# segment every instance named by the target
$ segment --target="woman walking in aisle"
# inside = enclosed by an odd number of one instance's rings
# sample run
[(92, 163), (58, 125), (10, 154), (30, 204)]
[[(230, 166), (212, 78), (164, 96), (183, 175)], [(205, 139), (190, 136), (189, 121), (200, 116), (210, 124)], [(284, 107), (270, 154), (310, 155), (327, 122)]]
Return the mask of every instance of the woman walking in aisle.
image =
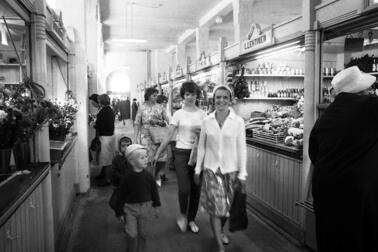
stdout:
[(232, 91), (226, 86), (218, 86), (214, 89), (213, 102), (215, 106), (215, 111), (205, 118), (202, 124), (198, 146), (198, 153), (197, 162), (195, 170), (195, 180), (199, 185), (201, 171), (203, 179), (201, 204), (210, 215), (210, 223), (220, 252), (225, 251), (224, 245), (229, 244), (229, 239), (224, 232), (223, 228), (229, 215), (231, 205), (235, 188), (241, 186), (245, 191), (245, 180), (247, 175), (246, 168), (246, 163), (247, 153), (246, 149), (245, 128), (243, 119), (234, 113), (230, 106), (232, 99)]
[(96, 177), (97, 185), (102, 186), (110, 185), (110, 181), (108, 177), (107, 170), (112, 164), (112, 160), (114, 155), (115, 146), (114, 131), (114, 126), (115, 116), (113, 111), (110, 106), (110, 97), (106, 94), (101, 94), (98, 98), (99, 103), (101, 107), (99, 112), (94, 126), (96, 130), (96, 136), (98, 136), (101, 143), (101, 147), (99, 155), (99, 164), (102, 168), (99, 176)]
[(195, 222), (195, 218), (197, 213), (201, 187), (194, 183), (194, 165), (192, 166), (188, 164), (193, 147), (199, 134), (201, 123), (206, 114), (206, 113), (196, 106), (196, 102), (199, 97), (200, 91), (197, 85), (193, 81), (183, 82), (180, 91), (180, 96), (184, 99), (184, 104), (183, 108), (175, 112), (172, 119), (167, 136), (165, 137), (155, 155), (154, 161), (158, 161), (160, 155), (166, 148), (173, 136), (177, 133), (176, 147), (174, 151), (174, 163), (176, 170), (178, 182), (179, 196), (180, 215), (176, 223), (182, 232), (186, 231), (188, 225), (191, 232), (198, 233), (199, 229)]
[(155, 178), (157, 184), (161, 187), (161, 181), (159, 175), (160, 170), (166, 165), (167, 157), (166, 151), (157, 161), (156, 159), (155, 165), (152, 165), (155, 154), (159, 146), (152, 141), (151, 133), (149, 129), (152, 127), (167, 127), (169, 119), (167, 115), (166, 111), (161, 105), (157, 103), (158, 90), (154, 88), (146, 88), (144, 96), (145, 101), (138, 110), (135, 121), (135, 142), (144, 145), (148, 150), (148, 156), (149, 170)]

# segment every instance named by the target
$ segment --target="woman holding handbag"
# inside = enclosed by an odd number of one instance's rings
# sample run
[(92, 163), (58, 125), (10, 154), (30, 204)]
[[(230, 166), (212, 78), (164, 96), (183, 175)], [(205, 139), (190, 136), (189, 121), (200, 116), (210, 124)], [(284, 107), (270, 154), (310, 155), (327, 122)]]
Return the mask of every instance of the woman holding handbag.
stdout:
[(247, 175), (246, 166), (247, 155), (244, 120), (239, 116), (234, 113), (230, 106), (232, 99), (232, 91), (226, 86), (221, 85), (214, 88), (213, 103), (215, 106), (215, 111), (206, 117), (202, 123), (198, 147), (197, 161), (195, 171), (195, 180), (198, 185), (200, 182), (200, 175), (202, 172), (202, 191), (201, 204), (210, 215), (210, 223), (220, 252), (225, 251), (224, 245), (230, 242), (223, 230), (224, 225), (228, 219), (236, 187), (240, 187), (245, 191), (245, 180)]
[(198, 233), (199, 229), (195, 222), (195, 217), (197, 213), (201, 187), (194, 183), (194, 165), (189, 165), (190, 158), (195, 142), (200, 130), (201, 123), (206, 114), (203, 110), (199, 109), (196, 105), (197, 99), (199, 98), (200, 90), (194, 82), (190, 81), (183, 83), (180, 90), (180, 96), (184, 99), (184, 104), (183, 108), (175, 112), (171, 121), (168, 133), (162, 142), (155, 155), (154, 161), (158, 160), (161, 153), (166, 148), (173, 136), (177, 133), (176, 140), (176, 146), (174, 152), (174, 164), (178, 180), (180, 215), (177, 220), (177, 224), (180, 230), (183, 232), (189, 227), (191, 232)]
[(110, 98), (107, 94), (103, 94), (98, 96), (98, 101), (101, 107), (99, 112), (98, 112), (94, 127), (95, 127), (96, 131), (96, 137), (98, 137), (101, 144), (99, 156), (99, 164), (102, 168), (99, 176), (96, 177), (97, 185), (102, 186), (110, 185), (110, 181), (108, 177), (108, 170), (112, 164), (112, 160), (114, 155), (115, 146), (114, 129), (115, 116), (113, 111), (110, 105)]
[(146, 147), (148, 151), (148, 156), (149, 168), (148, 168), (155, 178), (157, 185), (161, 187), (160, 170), (166, 165), (167, 159), (167, 154), (165, 151), (153, 166), (153, 159), (157, 150), (159, 146), (159, 133), (160, 135), (160, 142), (164, 134), (168, 129), (167, 127), (169, 120), (166, 110), (161, 105), (157, 103), (158, 90), (154, 88), (146, 88), (144, 96), (145, 101), (139, 108), (135, 120), (135, 140), (134, 142), (142, 145)]

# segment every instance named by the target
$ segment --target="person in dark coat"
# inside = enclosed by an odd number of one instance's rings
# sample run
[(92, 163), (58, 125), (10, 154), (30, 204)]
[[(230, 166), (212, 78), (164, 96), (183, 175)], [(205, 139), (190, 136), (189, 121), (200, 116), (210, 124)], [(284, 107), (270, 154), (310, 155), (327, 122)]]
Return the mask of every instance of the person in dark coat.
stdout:
[(367, 252), (378, 251), (378, 118), (378, 97), (372, 97), (368, 90), (377, 78), (361, 72), (356, 66), (346, 69), (337, 74), (332, 81), (332, 85), (337, 95), (334, 101), (325, 111), (315, 124), (311, 132), (309, 142), (309, 156), (314, 166), (312, 181), (312, 189), (316, 222), (317, 252), (339, 252), (352, 251)]
[(120, 138), (118, 142), (119, 144), (119, 150), (116, 155), (113, 159), (112, 164), (112, 171), (110, 177), (111, 182), (114, 187), (118, 187), (119, 183), (124, 177), (126, 171), (131, 169), (131, 166), (128, 161), (126, 157), (126, 151), (128, 146), (132, 144), (132, 140), (128, 137), (125, 136)]
[(119, 111), (120, 109), (120, 121), (122, 121), (124, 126), (125, 124), (125, 120), (130, 119), (130, 102), (127, 98), (127, 100), (123, 101), (120, 102)]
[(135, 98), (134, 97), (132, 104), (132, 121), (135, 122), (135, 120), (138, 109), (137, 99)]
[(99, 164), (102, 168), (100, 174), (96, 177), (96, 181), (97, 185), (102, 186), (111, 185), (107, 173), (108, 167), (112, 165), (112, 161), (114, 154), (115, 145), (114, 132), (114, 126), (115, 116), (113, 111), (110, 105), (110, 99), (107, 94), (103, 94), (98, 97), (99, 103), (101, 107), (96, 120), (94, 126), (96, 130), (96, 135), (99, 139), (101, 143), (101, 149), (99, 155)]

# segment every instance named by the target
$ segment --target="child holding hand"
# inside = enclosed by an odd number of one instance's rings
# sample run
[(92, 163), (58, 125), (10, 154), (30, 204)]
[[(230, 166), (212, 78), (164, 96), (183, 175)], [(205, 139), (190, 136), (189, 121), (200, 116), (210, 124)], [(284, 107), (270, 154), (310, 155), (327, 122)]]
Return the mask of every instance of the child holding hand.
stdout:
[(132, 170), (127, 170), (117, 189), (117, 212), (124, 212), (124, 214), (119, 217), (121, 221), (125, 223), (125, 230), (127, 237), (127, 252), (137, 252), (145, 251), (147, 234), (151, 219), (153, 216), (153, 210), (155, 210), (155, 215), (157, 215), (157, 208), (161, 205), (157, 187), (155, 180), (151, 174), (145, 170), (148, 165), (148, 159), (147, 150), (144, 146), (137, 144), (132, 144), (126, 148), (126, 157), (132, 167)]

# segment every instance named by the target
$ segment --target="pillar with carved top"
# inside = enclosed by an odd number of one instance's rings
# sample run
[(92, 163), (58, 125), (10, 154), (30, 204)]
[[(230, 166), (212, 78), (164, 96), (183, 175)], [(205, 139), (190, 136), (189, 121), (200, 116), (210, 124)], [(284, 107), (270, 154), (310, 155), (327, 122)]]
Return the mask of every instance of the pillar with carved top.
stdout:
[(253, 11), (253, 7), (255, 3), (255, 0), (233, 0), (232, 3), (233, 7), (234, 27), (234, 41), (241, 41), (245, 39), (250, 27), (253, 22), (253, 17), (252, 15)]
[(209, 27), (203, 26), (202, 27), (198, 27), (196, 30), (196, 60), (199, 60), (200, 56), (202, 52), (205, 52), (205, 54), (207, 57), (210, 53), (210, 44), (209, 31)]
[(302, 201), (307, 199), (311, 182), (311, 162), (308, 154), (309, 138), (311, 130), (316, 120), (316, 100), (318, 89), (318, 83), (316, 83), (316, 59), (317, 55), (316, 52), (317, 40), (319, 32), (314, 29), (315, 13), (315, 8), (316, 0), (304, 0), (302, 5), (303, 21), (303, 27), (305, 31), (305, 67), (304, 90), (304, 131), (303, 154), (303, 165), (301, 173), (301, 185)]
[[(36, 0), (33, 4), (33, 11), (31, 15), (31, 40), (32, 44), (31, 48), (32, 60), (32, 77), (33, 81), (45, 87), (47, 86), (47, 65), (46, 42), (46, 4), (45, 0)], [(53, 217), (51, 176), (48, 175), (42, 185), (43, 191), (43, 203), (44, 225), (44, 251), (50, 252), (54, 252), (54, 221)], [(43, 162), (50, 162), (50, 151), (48, 125), (46, 123), (41, 129), (36, 132), (36, 161)]]

